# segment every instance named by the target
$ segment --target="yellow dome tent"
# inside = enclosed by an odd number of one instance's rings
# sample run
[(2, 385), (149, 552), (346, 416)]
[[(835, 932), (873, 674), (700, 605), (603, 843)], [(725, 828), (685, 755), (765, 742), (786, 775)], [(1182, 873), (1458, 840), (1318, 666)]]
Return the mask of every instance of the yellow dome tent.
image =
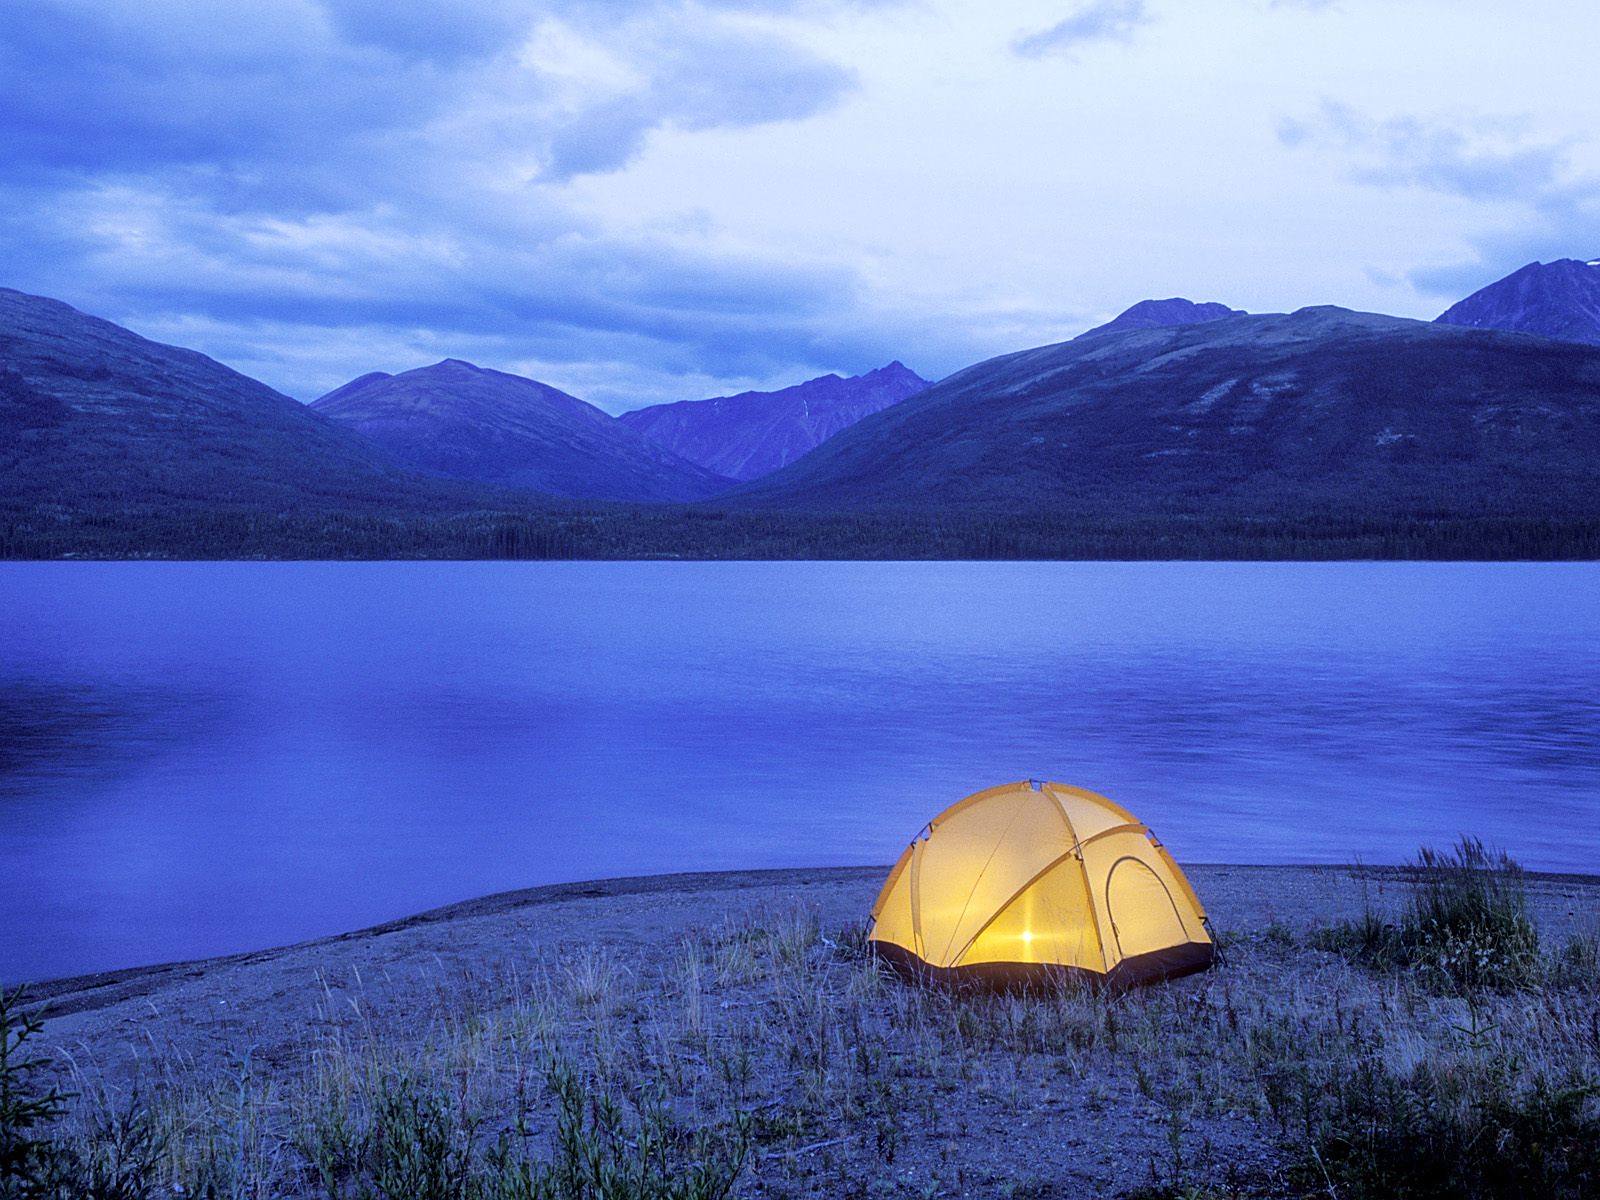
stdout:
[(1086, 790), (1051, 782), (1021, 781), (973, 794), (936, 816), (900, 856), (873, 906), (869, 942), (876, 953), (896, 968), (917, 978), (1005, 985), (1075, 974), (1119, 986), (1151, 982), (1205, 969), (1213, 962), (1214, 946), (1202, 906), (1181, 870), (1145, 825), (1111, 800)]

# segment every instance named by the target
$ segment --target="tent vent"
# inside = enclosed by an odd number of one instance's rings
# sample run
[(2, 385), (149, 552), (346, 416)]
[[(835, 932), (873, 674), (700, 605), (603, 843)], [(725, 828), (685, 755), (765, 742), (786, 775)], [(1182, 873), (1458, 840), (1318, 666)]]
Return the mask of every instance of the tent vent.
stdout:
[(1043, 781), (1030, 778), (1027, 782), (1032, 791), (1038, 792), (1042, 789)]

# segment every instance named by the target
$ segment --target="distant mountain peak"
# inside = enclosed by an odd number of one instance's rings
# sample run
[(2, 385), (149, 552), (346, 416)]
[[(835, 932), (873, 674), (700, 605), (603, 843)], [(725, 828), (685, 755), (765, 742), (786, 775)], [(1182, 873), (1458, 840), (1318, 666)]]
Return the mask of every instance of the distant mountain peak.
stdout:
[(1436, 321), (1444, 324), (1527, 333), (1564, 341), (1600, 346), (1600, 269), (1600, 259), (1584, 261), (1568, 258), (1545, 263), (1534, 261), (1476, 292), (1446, 310)]
[(1193, 325), (1069, 341), (1000, 356), (957, 372), (924, 393), (858, 424), (785, 469), (730, 493), (726, 503), (757, 509), (1030, 512), (1084, 516), (1140, 513), (1282, 517), (1289, 512), (1594, 513), (1600, 485), (1600, 350), (1491, 331), (1466, 330), (1329, 306), (1312, 306), (1287, 314), (1242, 315)]
[(848, 379), (832, 372), (774, 392), (748, 392), (702, 400), (656, 405), (623, 414), (621, 420), (671, 451), (716, 473), (740, 480), (752, 480), (787, 465), (848, 426), (931, 386), (897, 359), (883, 366)]
[(729, 482), (659, 447), (594, 406), (545, 383), (452, 358), (391, 376), (380, 372), (364, 376), (312, 402), (313, 410), (371, 439), (408, 466), (435, 475), (532, 490), (567, 498), (644, 501), (685, 501), (705, 498), (724, 488)]
[(1140, 329), (1153, 329), (1204, 323), (1246, 314), (1217, 302), (1194, 302), (1182, 297), (1172, 297), (1165, 299), (1148, 299), (1137, 302), (1108, 322), (1078, 335), (1084, 337)]
[(56, 300), (0, 288), (0, 473), (7, 502), (18, 512), (41, 500), (116, 518), (148, 506), (170, 516), (213, 504), (273, 511), (405, 503), (414, 486), (427, 504), (430, 481), (405, 478), (384, 452), (308, 411), (304, 405), (193, 350), (157, 343)]
[(379, 371), (374, 371), (362, 375), (351, 380), (321, 397), (322, 401), (336, 400), (340, 397), (351, 392), (358, 391), (393, 378), (390, 373)]

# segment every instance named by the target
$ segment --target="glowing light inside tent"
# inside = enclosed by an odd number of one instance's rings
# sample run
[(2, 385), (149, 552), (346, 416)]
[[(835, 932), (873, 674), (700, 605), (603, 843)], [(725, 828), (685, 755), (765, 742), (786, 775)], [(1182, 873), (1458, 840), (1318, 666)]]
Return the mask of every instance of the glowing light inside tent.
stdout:
[(1046, 966), (1114, 977), (1119, 984), (1155, 981), (1207, 968), (1215, 957), (1200, 901), (1167, 851), (1131, 813), (1096, 793), (1062, 784), (1021, 781), (976, 793), (951, 806), (928, 824), (928, 836), (904, 850), (874, 904), (870, 938), (876, 952), (912, 973), (930, 966), (939, 971), (983, 967), (976, 975), (992, 981), (1033, 977), (1012, 968)]

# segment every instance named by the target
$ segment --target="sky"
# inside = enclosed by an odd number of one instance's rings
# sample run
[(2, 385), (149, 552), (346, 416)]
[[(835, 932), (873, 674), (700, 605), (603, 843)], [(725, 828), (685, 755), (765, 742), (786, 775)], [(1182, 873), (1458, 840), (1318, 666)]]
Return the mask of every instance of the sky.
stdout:
[(65, 300), (157, 339), (197, 348), (304, 401), (370, 370), (402, 371), (452, 356), (538, 378), (614, 411), (870, 369), (896, 358), (933, 379), (992, 355), (1066, 339), (1145, 297), (1185, 296), (1263, 312), (1323, 303), (1424, 318), (1530, 260), (1600, 257), (1600, 134), (1595, 133), (1600, 6), (1589, 0), (748, 0), (5, 0), (0, 29), (0, 284)]

